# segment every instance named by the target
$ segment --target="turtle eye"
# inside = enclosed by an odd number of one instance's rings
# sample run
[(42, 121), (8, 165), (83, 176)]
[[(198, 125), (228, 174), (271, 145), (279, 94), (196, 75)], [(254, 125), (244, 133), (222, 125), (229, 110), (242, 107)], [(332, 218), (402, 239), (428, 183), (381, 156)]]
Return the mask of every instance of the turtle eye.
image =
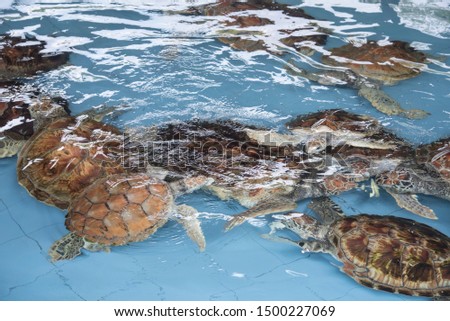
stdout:
[(305, 245), (305, 242), (303, 241), (299, 241), (298, 244), (301, 248), (302, 247)]

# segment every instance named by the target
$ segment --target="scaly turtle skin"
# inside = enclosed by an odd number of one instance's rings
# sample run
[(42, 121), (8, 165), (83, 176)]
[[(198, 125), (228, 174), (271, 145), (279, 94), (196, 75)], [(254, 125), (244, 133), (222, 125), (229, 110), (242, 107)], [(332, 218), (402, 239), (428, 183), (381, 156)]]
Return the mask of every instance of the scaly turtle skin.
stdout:
[(59, 97), (50, 97), (43, 94), (36, 88), (16, 82), (9, 82), (7, 83), (0, 83), (0, 158), (9, 157), (16, 155), (26, 140), (30, 138), (41, 127), (43, 122), (50, 122), (54, 119), (65, 117), (70, 114), (67, 101)]
[[(272, 231), (264, 238), (292, 242), (301, 247), (303, 251), (329, 253), (343, 263), (341, 270), (362, 285), (384, 291), (409, 295), (433, 297), (437, 298), (450, 296), (450, 238), (429, 226), (408, 219), (392, 216), (385, 216), (366, 214), (362, 214), (346, 217), (342, 213), (339, 207), (326, 197), (311, 201), (310, 207), (321, 217), (321, 223), (315, 219), (305, 214), (294, 213), (272, 224)], [(275, 229), (287, 228), (295, 232), (301, 237), (300, 241), (291, 241), (287, 239), (274, 236)]]
[(422, 110), (417, 109), (405, 110), (390, 96), (380, 90), (380, 84), (393, 85), (399, 81), (417, 76), (420, 72), (420, 68), (426, 61), (426, 55), (410, 47), (408, 43), (400, 41), (395, 41), (387, 45), (381, 45), (374, 41), (370, 41), (360, 46), (349, 44), (331, 50), (329, 54), (322, 56), (322, 61), (332, 67), (344, 67), (346, 70), (320, 70), (316, 72), (310, 72), (295, 66), (291, 62), (287, 67), (289, 72), (324, 85), (345, 86), (357, 89), (359, 94), (365, 98), (379, 111), (389, 115), (397, 115), (412, 119), (420, 119), (425, 117), (429, 114)]
[(33, 196), (44, 203), (64, 209), (68, 207), (70, 200), (97, 179), (125, 171), (122, 165), (122, 147), (123, 137), (121, 132), (115, 127), (101, 123), (84, 116), (76, 117), (65, 117), (54, 121), (32, 136), (25, 144), (18, 155), (17, 172), (19, 183)]
[(83, 247), (91, 251), (108, 250), (110, 246), (117, 246), (145, 240), (159, 228), (164, 225), (171, 216), (178, 214), (177, 219), (186, 229), (189, 235), (198, 245), (201, 251), (205, 246), (205, 241), (194, 209), (186, 205), (175, 206), (174, 199), (177, 195), (195, 190), (212, 181), (205, 177), (194, 177), (170, 184), (146, 174), (118, 174), (98, 179), (86, 188), (76, 197), (72, 200), (66, 218), (66, 226), (70, 233), (52, 245), (48, 253), (53, 261), (71, 259), (79, 255)]
[(0, 35), (0, 81), (10, 81), (17, 78), (35, 75), (38, 71), (48, 71), (67, 63), (70, 54), (64, 52), (52, 53), (41, 53), (45, 48), (46, 43), (44, 41), (40, 41), (33, 37), (28, 36), (23, 38), (19, 37), (14, 37), (7, 35)]
[[(276, 22), (264, 17), (259, 17), (257, 12), (262, 10), (279, 11), (284, 15), (293, 18), (297, 18), (311, 20), (315, 18), (307, 14), (300, 8), (290, 8), (288, 5), (275, 3), (268, 1), (252, 0), (244, 2), (229, 0), (225, 0), (217, 3), (200, 6), (192, 7), (180, 13), (191, 15), (214, 16), (226, 16), (231, 19), (222, 23), (227, 27), (236, 27), (232, 29), (225, 29), (220, 33), (227, 34), (227, 36), (216, 38), (220, 41), (231, 46), (232, 48), (251, 52), (258, 50), (266, 50), (270, 52), (275, 52), (274, 48), (270, 48), (263, 37), (258, 37), (258, 35), (264, 35), (264, 30), (259, 31), (255, 31), (253, 27), (269, 25), (274, 25)], [(327, 38), (325, 31), (310, 23), (303, 27), (292, 29), (282, 29), (277, 31), (280, 33), (280, 45), (285, 45), (305, 54), (311, 55), (315, 52), (311, 48), (311, 44), (318, 46), (325, 45)], [(302, 35), (298, 37), (295, 33), (301, 31)], [(304, 35), (305, 32), (311, 30), (311, 34)], [(249, 14), (243, 14), (243, 12), (248, 10)]]
[(416, 163), (420, 165), (424, 165), (429, 168), (433, 170), (438, 172), (442, 178), (450, 182), (450, 137), (447, 137), (426, 145), (420, 145), (416, 150), (415, 157)]

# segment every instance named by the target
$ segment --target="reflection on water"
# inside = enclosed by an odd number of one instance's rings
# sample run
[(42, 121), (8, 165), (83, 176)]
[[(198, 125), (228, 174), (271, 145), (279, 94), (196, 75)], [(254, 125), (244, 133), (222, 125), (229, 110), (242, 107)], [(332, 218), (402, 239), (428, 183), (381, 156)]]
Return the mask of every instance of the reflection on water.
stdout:
[[(266, 22), (251, 26), (243, 17), (253, 12), (239, 13), (240, 18), (225, 16), (190, 16), (182, 12), (191, 6), (206, 4), (212, 1), (142, 0), (44, 1), (20, 0), (15, 7), (4, 1), (0, 5), (0, 34), (9, 32), (13, 35), (29, 34), (48, 42), (47, 51), (60, 50), (70, 52), (70, 64), (26, 80), (44, 92), (67, 99), (75, 114), (104, 104), (129, 107), (129, 111), (111, 122), (123, 129), (143, 125), (155, 125), (194, 118), (211, 119), (230, 119), (285, 131), (284, 124), (295, 115), (331, 108), (342, 108), (355, 113), (372, 115), (401, 137), (414, 144), (430, 142), (449, 135), (450, 111), (448, 107), (450, 72), (448, 60), (449, 8), (445, 1), (400, 1), (387, 5), (380, 1), (283, 1), (315, 17), (310, 19), (283, 16), (280, 12), (263, 10), (257, 15)], [(180, 286), (193, 295), (188, 299), (217, 300), (302, 299), (323, 300), (412, 300), (417, 298), (392, 295), (359, 286), (336, 269), (337, 262), (327, 256), (302, 254), (297, 249), (260, 239), (259, 235), (267, 232), (271, 217), (258, 218), (225, 234), (222, 228), (228, 219), (245, 209), (234, 201), (220, 201), (215, 196), (201, 192), (180, 198), (179, 202), (198, 208), (207, 242), (206, 252), (199, 254), (178, 225), (171, 221), (147, 241), (113, 249), (111, 253), (87, 253), (75, 261), (51, 264), (47, 256), (47, 248), (65, 233), (64, 212), (35, 201), (18, 185), (15, 170), (16, 158), (0, 160), (2, 183), (0, 190), (0, 253), (7, 263), (0, 267), (0, 298), (5, 300), (24, 299), (84, 299), (93, 300), (136, 299), (171, 300), (186, 299), (179, 290)], [(325, 86), (290, 73), (286, 65), (292, 63), (305, 70), (324, 70), (321, 56), (348, 43), (361, 44), (369, 40), (387, 44), (394, 40), (401, 40), (426, 53), (430, 62), (417, 77), (403, 81), (395, 86), (383, 86), (383, 90), (405, 109), (422, 109), (431, 114), (422, 120), (412, 120), (380, 113), (348, 86)], [(349, 215), (361, 212), (410, 216), (382, 191), (380, 198), (370, 198), (368, 194), (356, 191), (343, 194), (336, 199)], [(279, 41), (284, 29), (295, 30), (294, 36), (304, 36), (306, 31), (327, 35), (327, 44), (307, 43), (314, 51), (307, 54)], [(450, 216), (446, 215), (448, 202), (432, 197), (421, 197), (421, 201), (437, 213), (439, 222), (413, 217), (450, 235)], [(222, 37), (264, 42), (270, 50), (234, 50)], [(298, 211), (307, 211), (307, 201), (299, 202)], [(244, 27), (234, 23), (244, 21)]]

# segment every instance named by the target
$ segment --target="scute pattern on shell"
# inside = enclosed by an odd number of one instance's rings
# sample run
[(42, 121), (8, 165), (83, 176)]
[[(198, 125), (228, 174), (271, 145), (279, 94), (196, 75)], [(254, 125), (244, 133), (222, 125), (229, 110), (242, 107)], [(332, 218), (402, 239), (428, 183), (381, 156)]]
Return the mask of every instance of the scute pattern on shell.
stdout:
[(173, 205), (173, 198), (170, 188), (167, 183), (144, 174), (119, 174), (100, 179), (83, 191), (71, 204), (66, 219), (66, 227), (71, 231), (91, 242), (107, 245), (120, 245), (145, 240), (167, 221)]
[[(369, 41), (361, 46), (356, 46), (352, 43), (336, 48), (331, 49), (330, 55), (323, 56), (322, 61), (328, 65), (337, 66), (341, 66), (349, 68), (354, 72), (360, 75), (373, 79), (381, 81), (387, 84), (393, 84), (401, 80), (408, 79), (417, 76), (420, 72), (420, 70), (411, 66), (406, 66), (404, 61), (411, 63), (425, 63), (426, 59), (426, 55), (421, 52), (414, 49), (408, 43), (401, 41), (392, 41), (392, 43), (387, 45), (381, 45), (374, 41)], [(362, 63), (362, 62), (369, 62), (372, 64)]]
[(450, 238), (426, 225), (407, 219), (397, 217), (370, 215), (362, 214), (341, 219), (333, 223), (328, 234), (328, 240), (336, 247), (337, 255), (344, 264), (343, 271), (361, 284), (386, 291), (411, 295), (434, 296), (450, 296)]
[(88, 119), (82, 120), (70, 117), (66, 117), (55, 121), (32, 137), (23, 148), (19, 155), (17, 167), (18, 182), (27, 189), (32, 196), (45, 203), (62, 208), (67, 208), (71, 199), (97, 179), (112, 174), (124, 172), (121, 162), (122, 148), (122, 137), (120, 131), (114, 127)]

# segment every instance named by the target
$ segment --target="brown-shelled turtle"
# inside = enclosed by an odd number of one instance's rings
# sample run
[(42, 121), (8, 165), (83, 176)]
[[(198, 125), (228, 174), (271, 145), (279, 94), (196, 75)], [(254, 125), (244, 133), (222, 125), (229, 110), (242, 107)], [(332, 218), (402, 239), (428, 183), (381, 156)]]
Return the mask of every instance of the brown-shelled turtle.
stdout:
[[(85, 188), (101, 177), (124, 172), (125, 170), (122, 165), (123, 145), (123, 133), (115, 127), (95, 120), (87, 113), (76, 117), (59, 117), (44, 126), (27, 141), (18, 154), (17, 173), (19, 183), (33, 196), (44, 203), (64, 209), (68, 207), (70, 200)], [(101, 116), (110, 109), (106, 108), (102, 114), (99, 110), (93, 110)]]
[[(281, 241), (291, 242), (307, 252), (322, 252), (330, 254), (343, 263), (341, 270), (356, 281), (365, 286), (384, 291), (409, 295), (433, 297), (450, 297), (450, 238), (430, 226), (408, 219), (392, 216), (385, 216), (369, 214), (362, 214), (350, 216), (344, 216), (340, 208), (328, 198), (320, 198), (312, 201), (309, 206), (320, 216), (320, 221), (308, 215), (300, 213), (293, 213), (280, 220), (273, 223), (269, 234), (264, 235), (265, 238)], [(300, 236), (301, 240), (297, 241), (275, 236), (274, 231), (285, 228), (291, 230)]]
[(322, 56), (322, 62), (328, 66), (320, 66), (320, 70), (316, 72), (311, 72), (297, 67), (292, 64), (287, 65), (288, 70), (292, 73), (324, 85), (347, 86), (357, 89), (359, 94), (365, 98), (379, 111), (389, 115), (398, 115), (413, 119), (420, 119), (429, 115), (426, 111), (415, 109), (406, 110), (401, 107), (399, 103), (380, 89), (381, 85), (392, 85), (402, 80), (412, 78), (418, 75), (427, 61), (427, 55), (411, 47), (408, 43), (401, 41), (393, 41), (388, 44), (381, 44), (375, 41), (369, 41), (361, 45), (350, 43), (340, 47), (331, 49), (329, 53)]
[(34, 37), (30, 36), (18, 37), (7, 35), (0, 35), (0, 81), (10, 81), (22, 77), (32, 76), (41, 71), (48, 71), (58, 67), (68, 62), (69, 54), (65, 52), (46, 53), (44, 50), (47, 42), (38, 40)]
[(161, 180), (142, 173), (113, 175), (98, 179), (72, 199), (66, 218), (66, 226), (70, 233), (54, 243), (49, 250), (49, 255), (53, 261), (72, 259), (80, 254), (82, 248), (93, 251), (108, 250), (110, 246), (117, 246), (145, 240), (172, 217), (176, 218), (185, 228), (190, 238), (196, 242), (202, 251), (205, 247), (205, 241), (199, 222), (196, 217), (196, 211), (192, 207), (185, 205), (176, 206), (173, 199), (180, 194), (191, 192), (209, 183), (212, 180), (205, 177), (192, 177), (169, 184)]
[[(242, 223), (248, 218), (296, 209), (297, 201), (310, 197), (333, 195), (359, 187), (359, 183), (381, 172), (392, 169), (412, 156), (413, 152), (409, 145), (383, 129), (375, 119), (335, 110), (316, 113), (299, 117), (291, 123), (293, 129), (298, 128), (298, 132), (290, 135), (279, 134), (275, 132), (231, 122), (192, 121), (158, 126), (148, 138), (139, 140), (158, 143), (140, 147), (147, 153), (150, 165), (163, 168), (183, 175), (206, 175), (215, 180), (207, 189), (223, 200), (234, 199), (249, 210), (234, 216), (225, 228), (230, 229)], [(324, 132), (337, 135), (329, 140), (322, 140)]]
[(25, 142), (29, 138), (43, 126), (42, 122), (50, 122), (54, 119), (65, 117), (70, 113), (67, 101), (60, 97), (50, 97), (32, 86), (17, 82), (0, 82), (0, 158), (9, 157), (16, 155)]
[[(314, 53), (314, 46), (321, 46), (326, 43), (328, 30), (318, 27), (312, 20), (315, 18), (307, 14), (302, 9), (291, 7), (285, 4), (280, 4), (272, 1), (262, 0), (237, 1), (235, 0), (222, 0), (215, 3), (192, 7), (184, 11), (176, 12), (188, 15), (198, 15), (211, 17), (213, 16), (218, 17), (221, 28), (218, 32), (219, 36), (217, 39), (222, 42), (229, 45), (235, 49), (248, 51), (265, 50), (270, 52), (279, 53), (283, 51), (282, 47), (285, 46), (293, 48), (297, 51), (309, 55)], [(273, 13), (278, 11), (285, 19), (275, 19)], [(273, 41), (274, 38), (277, 38), (276, 44), (272, 44), (267, 41)]]

